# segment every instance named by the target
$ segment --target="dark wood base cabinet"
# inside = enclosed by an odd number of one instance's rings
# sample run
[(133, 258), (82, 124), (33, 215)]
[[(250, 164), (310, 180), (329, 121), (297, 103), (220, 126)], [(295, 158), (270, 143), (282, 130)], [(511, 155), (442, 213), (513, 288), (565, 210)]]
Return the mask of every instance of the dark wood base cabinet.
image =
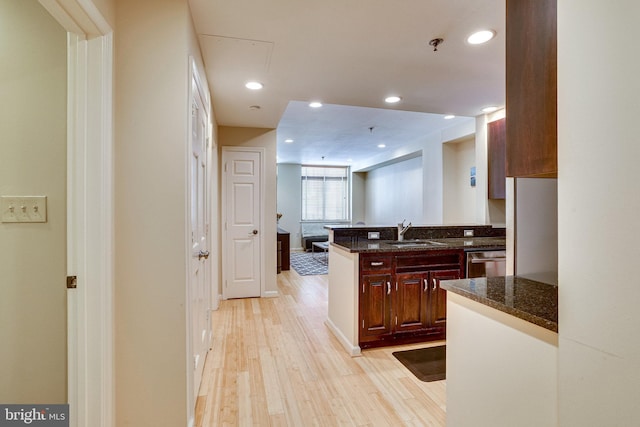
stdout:
[(359, 299), (359, 318), (360, 322), (359, 343), (361, 348), (385, 346), (444, 339), (446, 335), (446, 291), (440, 289), (440, 280), (460, 279), (463, 269), (464, 252), (460, 250), (408, 252), (393, 254), (362, 254), (360, 258)]
[(278, 227), (277, 230), (278, 254), (277, 272), (280, 273), (281, 270), (290, 270), (290, 233)]

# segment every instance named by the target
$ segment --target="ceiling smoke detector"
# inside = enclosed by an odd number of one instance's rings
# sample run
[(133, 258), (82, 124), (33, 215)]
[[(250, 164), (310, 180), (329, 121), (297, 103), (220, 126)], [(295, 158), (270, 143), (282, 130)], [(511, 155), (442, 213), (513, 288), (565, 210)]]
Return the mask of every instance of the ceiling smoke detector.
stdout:
[(434, 48), (434, 52), (438, 50), (438, 46), (443, 43), (444, 40), (441, 38), (435, 38), (429, 41), (429, 45), (433, 47)]

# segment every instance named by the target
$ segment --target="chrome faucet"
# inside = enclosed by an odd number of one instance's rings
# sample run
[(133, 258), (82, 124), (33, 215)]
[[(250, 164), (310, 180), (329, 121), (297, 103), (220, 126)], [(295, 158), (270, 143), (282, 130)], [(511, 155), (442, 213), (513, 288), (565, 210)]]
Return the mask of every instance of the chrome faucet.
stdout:
[(399, 223), (397, 227), (398, 227), (398, 241), (403, 241), (404, 239), (404, 235), (406, 232), (411, 226), (412, 225), (411, 222), (407, 225), (405, 227), (404, 223), (406, 220), (406, 219), (401, 222), (403, 223)]

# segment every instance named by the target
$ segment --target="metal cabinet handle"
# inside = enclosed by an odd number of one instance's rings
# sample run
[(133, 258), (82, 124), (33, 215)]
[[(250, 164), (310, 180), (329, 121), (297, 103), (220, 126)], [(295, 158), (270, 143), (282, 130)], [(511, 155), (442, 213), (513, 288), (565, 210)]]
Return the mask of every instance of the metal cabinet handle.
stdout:
[(387, 293), (387, 295), (390, 295), (391, 291), (391, 285), (389, 280), (387, 283), (388, 290)]
[(381, 262), (371, 262), (371, 266), (381, 266), (385, 263)]
[(431, 279), (433, 280), (433, 290), (434, 292), (437, 288), (437, 285), (436, 278)]
[(253, 235), (257, 235), (258, 234), (258, 230), (257, 229), (253, 229), (255, 230), (251, 230), (253, 231), (251, 232)]
[(424, 288), (423, 291), (425, 292), (427, 291), (428, 283), (427, 279), (425, 277), (423, 280), (424, 284)]
[(210, 255), (209, 251), (206, 251), (200, 250), (198, 255), (198, 259), (201, 260), (203, 257), (206, 260), (209, 256)]
[(496, 257), (492, 258), (484, 258), (480, 259), (476, 258), (471, 259), (471, 263), (474, 264), (481, 264), (491, 262), (505, 262), (507, 258), (503, 257)]

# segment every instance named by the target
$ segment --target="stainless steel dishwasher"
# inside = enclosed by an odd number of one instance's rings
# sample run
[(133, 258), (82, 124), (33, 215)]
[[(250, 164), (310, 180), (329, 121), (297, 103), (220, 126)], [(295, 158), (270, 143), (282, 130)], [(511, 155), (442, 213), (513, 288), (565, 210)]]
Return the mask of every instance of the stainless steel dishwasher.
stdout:
[(506, 276), (506, 250), (488, 250), (486, 251), (471, 251), (466, 253), (466, 278), (483, 277), (491, 277)]

